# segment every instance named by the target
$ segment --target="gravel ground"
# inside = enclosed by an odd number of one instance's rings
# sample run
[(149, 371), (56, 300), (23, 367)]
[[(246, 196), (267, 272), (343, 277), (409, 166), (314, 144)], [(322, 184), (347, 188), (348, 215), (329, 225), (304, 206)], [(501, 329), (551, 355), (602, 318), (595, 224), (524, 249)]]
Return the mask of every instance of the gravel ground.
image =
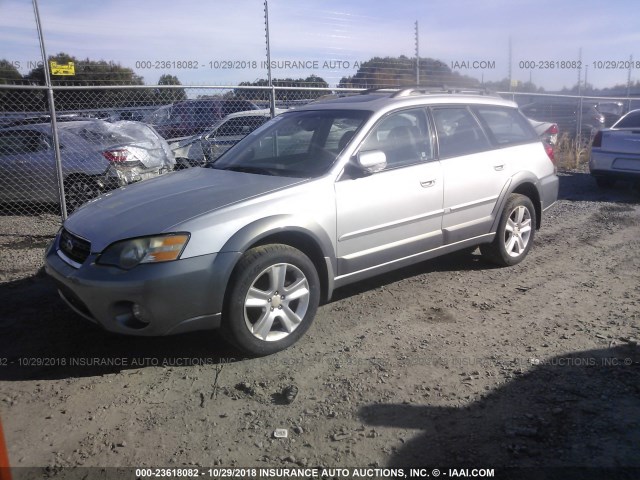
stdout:
[[(491, 468), (514, 467), (567, 467), (565, 478), (578, 467), (636, 467), (634, 471), (605, 474), (599, 478), (637, 478), (640, 473), (640, 218), (640, 194), (623, 184), (610, 191), (597, 190), (587, 173), (561, 173), (561, 199), (545, 218), (529, 257), (519, 266), (500, 270), (482, 261), (477, 252), (443, 257), (341, 289), (332, 302), (321, 307), (309, 332), (296, 346), (268, 358), (245, 359), (211, 332), (164, 338), (129, 338), (104, 333), (73, 314), (58, 298), (49, 280), (39, 271), (44, 246), (57, 228), (56, 216), (0, 218), (0, 408), (12, 466), (40, 466), (44, 475), (56, 477), (65, 466), (378, 467), (430, 466)], [(274, 438), (275, 429), (287, 429), (287, 438)], [(574, 478), (588, 478), (584, 471)]]

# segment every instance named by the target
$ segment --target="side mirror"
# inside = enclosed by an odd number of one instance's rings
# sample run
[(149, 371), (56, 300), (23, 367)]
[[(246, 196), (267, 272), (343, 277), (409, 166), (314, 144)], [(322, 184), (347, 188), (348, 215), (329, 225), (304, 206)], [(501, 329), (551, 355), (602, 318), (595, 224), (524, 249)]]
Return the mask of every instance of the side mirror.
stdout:
[(358, 166), (362, 168), (365, 172), (370, 174), (375, 173), (381, 171), (385, 169), (387, 165), (386, 159), (386, 155), (383, 151), (379, 150), (371, 150), (373, 151), (360, 152), (357, 154), (356, 159)]

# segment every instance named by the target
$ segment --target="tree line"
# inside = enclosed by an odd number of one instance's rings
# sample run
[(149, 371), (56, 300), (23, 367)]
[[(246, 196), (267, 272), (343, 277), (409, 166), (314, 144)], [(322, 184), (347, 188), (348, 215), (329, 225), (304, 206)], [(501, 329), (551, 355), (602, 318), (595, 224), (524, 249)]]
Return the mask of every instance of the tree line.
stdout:
[[(94, 89), (66, 91), (57, 91), (55, 96), (56, 108), (60, 110), (74, 110), (163, 105), (185, 100), (187, 96), (184, 88), (173, 88), (169, 89)], [(102, 60), (97, 61), (89, 59), (80, 60), (66, 53), (61, 53), (49, 57), (49, 62), (55, 62), (59, 65), (65, 65), (72, 61), (75, 65), (75, 74), (71, 76), (61, 76), (51, 75), (52, 86), (60, 86), (90, 87), (95, 86), (133, 86), (144, 85), (144, 79), (130, 68), (124, 67), (119, 64)], [(48, 106), (46, 92), (37, 90), (10, 89), (12, 90), (0, 90), (0, 111), (46, 111)], [(0, 85), (45, 85), (45, 77), (44, 66), (40, 64), (23, 76), (13, 63), (3, 58), (0, 62)], [(180, 80), (176, 76), (165, 74), (160, 77), (158, 85), (181, 86)]]
[[(420, 58), (416, 70), (416, 59), (401, 55), (397, 57), (374, 57), (360, 64), (355, 74), (342, 77), (338, 83), (337, 88), (376, 88), (409, 86), (432, 87), (472, 88), (502, 91), (541, 93), (545, 90), (530, 82), (511, 83), (508, 77), (498, 81), (482, 82), (476, 78), (454, 71), (444, 62), (431, 58)], [(168, 89), (113, 89), (56, 91), (56, 107), (60, 110), (74, 110), (163, 105), (178, 102), (188, 98), (177, 76), (165, 74), (159, 78), (158, 85), (176, 86)], [(52, 76), (52, 84), (56, 86), (144, 86), (144, 79), (130, 68), (124, 67), (117, 63), (90, 59), (79, 60), (73, 56), (63, 52), (49, 57), (49, 61), (62, 65), (73, 61), (76, 67), (74, 76)], [(314, 74), (303, 78), (276, 78), (270, 83), (276, 87), (276, 100), (283, 102), (301, 99), (310, 100), (325, 95), (331, 91), (313, 90), (302, 91), (294, 89), (301, 87), (329, 89), (329, 84), (325, 79)], [(43, 111), (47, 109), (47, 97), (45, 91), (23, 90), (19, 89), (5, 90), (0, 89), (0, 111)], [(0, 59), (0, 85), (45, 85), (44, 66), (38, 65), (23, 76), (13, 63)], [(242, 98), (259, 101), (269, 101), (271, 93), (267, 79), (258, 79), (252, 82), (244, 81), (238, 84), (242, 87), (263, 87), (254, 89), (249, 88), (235, 89), (221, 96), (225, 98)], [(627, 90), (625, 85), (617, 85), (610, 88), (596, 89), (589, 85), (581, 88), (581, 93), (610, 95)], [(578, 85), (569, 89), (565, 88), (563, 92), (578, 92)], [(636, 93), (640, 88), (640, 82), (635, 82), (632, 89)]]

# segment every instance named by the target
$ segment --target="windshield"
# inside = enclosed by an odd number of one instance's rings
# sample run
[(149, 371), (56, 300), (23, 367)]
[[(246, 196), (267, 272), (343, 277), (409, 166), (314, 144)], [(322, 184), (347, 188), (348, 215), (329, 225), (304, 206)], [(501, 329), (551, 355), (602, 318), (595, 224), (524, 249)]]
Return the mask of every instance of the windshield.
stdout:
[(305, 178), (318, 176), (326, 172), (332, 166), (340, 152), (344, 149), (356, 132), (372, 113), (365, 111), (318, 110), (320, 111), (295, 111), (282, 114), (249, 135), (229, 150), (211, 166), (216, 169), (240, 171), (269, 175), (288, 176)]

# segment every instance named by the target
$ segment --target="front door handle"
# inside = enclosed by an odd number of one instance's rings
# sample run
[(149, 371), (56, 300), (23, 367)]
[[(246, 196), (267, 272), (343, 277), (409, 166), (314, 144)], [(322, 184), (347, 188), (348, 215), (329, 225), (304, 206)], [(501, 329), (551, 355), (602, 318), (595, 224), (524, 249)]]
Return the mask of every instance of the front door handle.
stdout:
[(493, 170), (500, 171), (504, 170), (505, 165), (503, 164), (499, 165), (495, 165)]
[(436, 180), (434, 179), (430, 179), (432, 180), (425, 181), (421, 181), (420, 183), (423, 188), (428, 188), (433, 186), (436, 184)]

